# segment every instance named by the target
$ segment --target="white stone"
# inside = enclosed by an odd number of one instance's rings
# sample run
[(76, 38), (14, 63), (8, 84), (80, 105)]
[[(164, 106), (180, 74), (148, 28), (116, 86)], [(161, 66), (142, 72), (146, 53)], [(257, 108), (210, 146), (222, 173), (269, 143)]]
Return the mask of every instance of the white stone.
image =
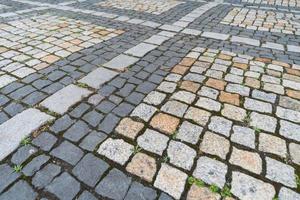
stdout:
[(108, 62), (102, 65), (108, 68), (114, 69), (123, 70), (128, 67), (132, 65), (138, 61), (139, 59), (134, 57), (122, 54), (114, 58)]
[(69, 108), (86, 97), (92, 93), (92, 92), (86, 89), (78, 87), (78, 86), (72, 84), (58, 91), (49, 97), (42, 101), (40, 105), (44, 107), (53, 112), (55, 112), (62, 115), (63, 114), (68, 111)]
[(51, 116), (41, 112), (39, 110), (32, 108), (30, 108), (16, 115), (12, 118), (0, 125), (0, 161), (3, 159), (16, 149), (19, 145), (22, 139), (23, 139), (29, 136), (32, 132), (36, 130), (45, 124), (49, 121), (54, 120), (54, 117)]

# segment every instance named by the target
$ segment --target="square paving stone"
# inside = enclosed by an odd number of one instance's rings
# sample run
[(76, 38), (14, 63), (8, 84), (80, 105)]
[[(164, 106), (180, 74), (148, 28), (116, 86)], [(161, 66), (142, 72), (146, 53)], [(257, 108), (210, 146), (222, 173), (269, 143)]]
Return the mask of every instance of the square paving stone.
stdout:
[(131, 116), (138, 117), (147, 122), (147, 121), (151, 120), (150, 119), (154, 114), (157, 110), (158, 109), (154, 107), (143, 103), (139, 105), (132, 111)]
[(143, 123), (137, 122), (129, 118), (125, 118), (121, 120), (119, 124), (116, 128), (115, 130), (117, 133), (132, 139), (135, 139), (139, 132), (143, 129), (144, 125)]
[(32, 180), (32, 184), (37, 188), (40, 189), (45, 187), (49, 184), (50, 184), (54, 177), (56, 177), (61, 171), (61, 167), (51, 163), (47, 165), (41, 170), (36, 173)]
[(157, 196), (157, 192), (153, 189), (149, 187), (146, 187), (141, 184), (137, 182), (133, 182), (124, 200), (142, 199), (153, 200), (155, 200)]
[(77, 195), (80, 190), (80, 183), (74, 178), (66, 172), (65, 172), (53, 180), (50, 185), (49, 185), (44, 189), (47, 191), (53, 194), (59, 198), (60, 199), (65, 200), (72, 199)]
[(171, 163), (177, 166), (186, 170), (190, 170), (192, 168), (194, 161), (195, 156), (196, 158), (196, 151), (188, 146), (180, 142), (174, 141), (172, 140), (169, 144), (167, 151), (167, 153)]
[(159, 113), (153, 117), (150, 123), (151, 126), (156, 129), (160, 131), (170, 135), (174, 134), (176, 130), (180, 120), (177, 118), (167, 114), (161, 113)]
[(25, 174), (27, 176), (31, 176), (41, 168), (43, 164), (44, 165), (50, 158), (51, 157), (41, 154), (43, 155), (40, 155), (34, 158), (24, 167), (23, 166), (22, 173)]
[(133, 152), (133, 148), (135, 148), (130, 144), (121, 139), (113, 139), (109, 138), (101, 144), (97, 152), (101, 155), (103, 155), (112, 160), (116, 162), (121, 165), (124, 165), (127, 161)]
[(125, 54), (120, 54), (120, 55), (114, 58), (108, 62), (102, 65), (105, 67), (113, 69), (122, 70), (132, 65), (138, 61), (139, 59), (132, 56), (124, 55)]
[(231, 121), (226, 119), (222, 117), (217, 116), (213, 116), (212, 118), (211, 116), (211, 121), (209, 125), (208, 126), (209, 129), (217, 133), (219, 133), (225, 136), (229, 137), (232, 124), (232, 122)]
[(4, 164), (0, 165), (0, 192), (1, 192), (8, 186), (16, 180), (17, 180), (18, 176), (19, 178), (21, 174), (19, 173), (14, 172), (14, 170), (7, 164)]
[(161, 111), (163, 111), (170, 114), (174, 115), (178, 117), (183, 117), (183, 116), (185, 113), (188, 107), (188, 105), (182, 103), (177, 101), (169, 101), (167, 102), (162, 106)]
[(176, 136), (176, 140), (177, 139), (193, 144), (196, 144), (198, 141), (203, 129), (202, 127), (191, 123), (187, 121), (184, 121), (181, 125)]
[(74, 124), (64, 133), (63, 137), (70, 140), (71, 141), (76, 142), (78, 141), (87, 134), (91, 131), (87, 124), (84, 122), (80, 120)]
[(231, 136), (231, 141), (235, 142), (236, 143), (241, 144), (241, 145), (249, 147), (253, 149), (255, 148), (255, 131), (252, 129), (246, 127), (238, 126), (233, 126), (233, 132)]
[(148, 154), (141, 153), (137, 153), (128, 164), (126, 168), (127, 171), (135, 175), (140, 177), (145, 180), (151, 183), (156, 172), (157, 168), (156, 162), (154, 158), (147, 155)]
[(271, 158), (267, 157), (266, 160), (266, 169), (267, 169), (266, 173), (266, 177), (271, 180), (277, 182), (281, 183), (289, 187), (295, 188), (297, 187), (295, 179), (295, 169), (291, 166), (283, 163)]
[(53, 146), (56, 143), (57, 139), (56, 137), (51, 134), (47, 132), (44, 132), (39, 135), (39, 136), (32, 140), (32, 144), (37, 146), (41, 149), (45, 151), (49, 151)]
[(1, 200), (18, 200), (22, 199), (27, 200), (34, 200), (37, 198), (37, 194), (28, 183), (22, 180), (20, 180), (15, 184), (7, 191), (6, 192), (1, 194), (0, 197)]
[(159, 105), (163, 102), (166, 97), (166, 94), (160, 92), (154, 91), (151, 92), (145, 97), (143, 101), (150, 104), (155, 105)]
[(21, 147), (16, 151), (18, 152), (14, 153), (11, 159), (11, 162), (15, 164), (16, 165), (20, 165), (24, 162), (31, 156), (37, 152), (37, 149), (34, 147), (30, 145), (26, 145)]
[(142, 135), (137, 138), (137, 142), (139, 146), (146, 150), (159, 155), (162, 155), (163, 151), (166, 149), (169, 138), (166, 136), (156, 131), (149, 129), (147, 129)]
[(225, 177), (226, 177), (228, 166), (223, 163), (219, 161), (206, 157), (200, 157), (197, 162), (197, 165), (193, 173), (193, 176), (203, 181), (208, 184), (214, 184), (218, 186), (219, 188), (223, 188), (224, 185), (226, 181)]
[(81, 149), (71, 143), (67, 141), (64, 141), (64, 142), (50, 152), (50, 155), (54, 156), (72, 165), (74, 165), (80, 160), (84, 153), (83, 152)]
[(109, 167), (109, 165), (103, 161), (96, 157), (92, 154), (88, 154), (84, 157), (83, 157), (81, 161), (76, 165), (72, 171), (73, 174), (80, 180), (86, 184), (91, 187), (94, 187), (96, 184), (100, 179), (103, 174)]
[(95, 190), (96, 192), (102, 196), (117, 200), (123, 200), (126, 194), (131, 183), (131, 178), (125, 175), (125, 174), (118, 170), (114, 168), (109, 173), (106, 177), (104, 177), (102, 181), (98, 184)]
[(154, 186), (165, 192), (169, 194), (176, 199), (180, 199), (181, 196), (185, 186), (186, 180), (188, 176), (183, 172), (177, 169), (166, 164), (162, 164), (155, 181)]
[(226, 159), (227, 154), (229, 153), (230, 143), (228, 140), (223, 137), (208, 131), (207, 131), (204, 136), (200, 145), (200, 151), (213, 155), (215, 155), (223, 159)]
[(93, 131), (87, 135), (82, 141), (79, 146), (84, 149), (90, 151), (94, 151), (97, 145), (102, 142), (102, 141), (106, 139), (107, 135), (101, 132)]
[(85, 114), (85, 115), (81, 118), (85, 121), (90, 125), (94, 127), (96, 127), (100, 122), (103, 118), (103, 115), (99, 113), (94, 110), (92, 111), (91, 111)]
[(211, 115), (211, 113), (207, 111), (193, 107), (190, 107), (187, 111), (184, 117), (184, 118), (189, 119), (202, 126), (205, 126), (209, 120), (209, 119)]
[(266, 115), (261, 114), (254, 112), (252, 112), (250, 116), (251, 121), (250, 122), (250, 126), (252, 126), (262, 130), (272, 132), (272, 133), (275, 132), (276, 127), (277, 123), (277, 119), (273, 117)]
[(83, 193), (79, 196), (78, 200), (97, 200), (97, 199), (94, 195), (87, 191), (86, 191), (82, 192)]
[(266, 198), (267, 199), (272, 199), (275, 195), (275, 191), (274, 187), (270, 184), (257, 179), (245, 174), (235, 171), (234, 171), (232, 175), (231, 192), (236, 196), (241, 199), (258, 199), (262, 197)]

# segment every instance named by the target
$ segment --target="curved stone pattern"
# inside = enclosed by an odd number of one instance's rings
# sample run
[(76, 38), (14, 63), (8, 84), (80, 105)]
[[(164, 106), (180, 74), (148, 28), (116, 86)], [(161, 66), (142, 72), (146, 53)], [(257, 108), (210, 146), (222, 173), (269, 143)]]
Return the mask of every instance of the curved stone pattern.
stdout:
[(300, 133), (300, 48), (298, 0), (231, 0), (207, 2), (200, 0), (34, 0), (2, 0), (0, 7), (0, 199), (64, 199), (162, 200), (177, 199), (198, 200), (203, 199), (230, 200), (234, 199), (249, 200), (300, 200)]

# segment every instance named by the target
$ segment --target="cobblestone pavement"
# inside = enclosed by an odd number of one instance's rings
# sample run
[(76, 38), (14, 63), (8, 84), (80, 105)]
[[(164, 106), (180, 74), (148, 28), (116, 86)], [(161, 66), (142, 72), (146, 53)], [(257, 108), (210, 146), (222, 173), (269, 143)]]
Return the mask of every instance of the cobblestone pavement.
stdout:
[(235, 199), (256, 200), (300, 200), (300, 0), (226, 0), (222, 1), (176, 0), (0, 0), (0, 200), (68, 199), (91, 200), (95, 199), (156, 200), (185, 199), (190, 200), (231, 200)]

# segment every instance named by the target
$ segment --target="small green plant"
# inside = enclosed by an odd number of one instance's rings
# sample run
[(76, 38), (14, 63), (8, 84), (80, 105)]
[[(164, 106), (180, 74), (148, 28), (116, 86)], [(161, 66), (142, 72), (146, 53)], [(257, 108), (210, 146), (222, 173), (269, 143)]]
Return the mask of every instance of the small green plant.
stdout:
[(220, 189), (219, 188), (219, 187), (214, 184), (213, 184), (209, 187), (210, 189), (213, 193), (218, 193)]
[(141, 151), (143, 149), (137, 145), (132, 149), (134, 155)]
[(20, 172), (22, 169), (23, 168), (22, 165), (15, 165), (13, 168), (15, 172)]
[(277, 197), (275, 197), (271, 200), (279, 200), (279, 198)]
[(298, 187), (300, 186), (300, 177), (297, 175), (295, 175), (295, 180)]
[(251, 112), (247, 112), (247, 114), (243, 120), (244, 124), (245, 123), (248, 127), (251, 121), (251, 116), (250, 118)]
[(31, 144), (31, 139), (28, 137), (25, 138), (21, 140), (21, 145), (24, 146)]
[(190, 176), (188, 179), (188, 182), (190, 185), (194, 184), (199, 187), (203, 187), (205, 184), (203, 181), (194, 177)]
[(256, 134), (257, 134), (261, 133), (261, 129), (260, 129), (257, 127), (253, 127), (254, 130)]
[(167, 163), (169, 161), (169, 157), (167, 155), (163, 157), (162, 160), (163, 163)]
[(178, 131), (176, 131), (172, 134), (171, 138), (172, 136), (172, 139), (176, 139), (177, 137)]
[(84, 88), (88, 88), (89, 86), (87, 84), (83, 83), (77, 83), (77, 86)]
[(221, 196), (224, 197), (231, 197), (232, 195), (230, 189), (227, 185), (225, 185), (222, 190), (221, 192)]

